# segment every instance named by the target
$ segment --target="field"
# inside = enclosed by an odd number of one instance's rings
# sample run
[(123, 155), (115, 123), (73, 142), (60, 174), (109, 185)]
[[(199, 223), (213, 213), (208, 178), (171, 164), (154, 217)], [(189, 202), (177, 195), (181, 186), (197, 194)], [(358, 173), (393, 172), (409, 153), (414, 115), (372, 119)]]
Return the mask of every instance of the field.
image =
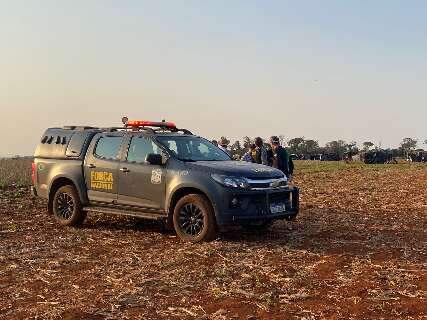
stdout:
[(31, 165), (32, 159), (26, 159), (0, 159), (0, 187), (15, 186), (21, 187), (31, 185)]
[(38, 318), (43, 319), (358, 319), (427, 319), (427, 166), (414, 164), (382, 165), (306, 162), (297, 162), (294, 183), (301, 187), (301, 212), (296, 222), (276, 222), (267, 234), (250, 234), (239, 231), (223, 234), (215, 242), (192, 245), (180, 242), (172, 232), (165, 231), (159, 224), (136, 219), (96, 215), (91, 215), (80, 229), (59, 227), (47, 213), (43, 201), (31, 199), (28, 194), (29, 162), (5, 160), (0, 163), (0, 181), (3, 186), (0, 193), (0, 319)]

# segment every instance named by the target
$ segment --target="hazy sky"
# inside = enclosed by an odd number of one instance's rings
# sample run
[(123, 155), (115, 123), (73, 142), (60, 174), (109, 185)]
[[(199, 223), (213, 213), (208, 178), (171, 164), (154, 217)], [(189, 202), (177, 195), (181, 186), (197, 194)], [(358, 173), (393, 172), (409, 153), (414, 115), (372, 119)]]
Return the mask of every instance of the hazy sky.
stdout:
[(381, 142), (383, 146), (397, 146), (405, 136), (427, 140), (427, 1), (341, 1), (224, 1), (102, 1), (0, 0), (0, 155), (31, 154), (46, 127), (79, 124), (100, 126), (119, 125), (123, 114), (133, 119), (167, 119), (209, 138), (225, 135), (233, 139), (258, 135), (284, 134), (288, 138), (298, 136), (318, 139), (321, 144), (334, 139)]

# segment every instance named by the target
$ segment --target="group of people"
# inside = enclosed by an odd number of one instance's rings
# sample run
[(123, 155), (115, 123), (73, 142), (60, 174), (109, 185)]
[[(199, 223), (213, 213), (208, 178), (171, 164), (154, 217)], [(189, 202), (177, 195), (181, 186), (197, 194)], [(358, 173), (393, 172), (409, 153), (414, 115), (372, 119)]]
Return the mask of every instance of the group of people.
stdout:
[[(249, 150), (244, 154), (240, 160), (248, 162), (261, 164), (273, 167), (279, 169), (286, 175), (288, 179), (291, 179), (294, 168), (293, 162), (285, 148), (281, 145), (279, 137), (275, 136), (271, 136), (268, 144), (264, 144), (263, 139), (259, 137), (255, 138), (254, 143), (249, 146)], [(213, 140), (212, 143), (216, 145), (225, 152), (230, 155), (230, 151), (228, 148), (230, 141), (223, 136), (219, 141)]]

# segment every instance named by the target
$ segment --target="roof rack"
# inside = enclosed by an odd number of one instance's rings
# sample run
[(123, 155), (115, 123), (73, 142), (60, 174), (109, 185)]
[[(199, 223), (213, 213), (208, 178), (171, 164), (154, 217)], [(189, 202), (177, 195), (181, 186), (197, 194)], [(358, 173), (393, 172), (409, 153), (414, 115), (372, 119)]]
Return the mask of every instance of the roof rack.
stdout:
[(190, 131), (186, 129), (174, 128), (170, 129), (166, 129), (168, 130), (161, 129), (157, 129), (153, 131), (156, 132), (167, 131), (174, 132), (182, 132), (184, 134), (192, 135), (194, 134)]
[(109, 127), (103, 129), (108, 132), (125, 131), (147, 131), (151, 133), (155, 133), (154, 129), (150, 128), (142, 127)]
[(71, 130), (85, 130), (94, 129), (98, 129), (100, 128), (89, 126), (63, 126), (62, 128), (58, 128), (58, 129)]
[[(168, 122), (164, 120), (158, 122), (154, 121), (138, 120), (130, 120), (126, 117), (122, 117), (122, 121), (125, 127), (120, 129), (143, 130), (145, 130), (151, 133), (163, 132), (167, 131), (172, 132), (181, 132), (185, 134), (192, 135), (191, 131), (185, 129), (181, 129), (177, 128), (174, 122)], [(152, 129), (156, 127), (158, 129)]]
[(155, 134), (161, 132), (171, 132), (175, 133), (177, 132), (181, 132), (188, 135), (193, 135), (193, 134), (190, 130), (185, 129), (162, 127), (158, 129), (154, 129), (150, 127), (144, 126), (136, 126), (132, 127), (114, 127), (104, 128), (107, 132), (126, 131), (146, 131), (150, 133), (151, 134)]
[(108, 132), (125, 131), (145, 131), (151, 134), (154, 134), (162, 132), (170, 132), (174, 133), (181, 132), (188, 135), (193, 135), (193, 133), (186, 129), (181, 129), (176, 127), (175, 123), (171, 122), (161, 121), (162, 122), (144, 121), (139, 120), (133, 121), (129, 121), (125, 116), (123, 119), (124, 127), (106, 127), (102, 128), (89, 126), (64, 126), (61, 128), (50, 128), (52, 129), (73, 130), (77, 131), (92, 130), (100, 130)]

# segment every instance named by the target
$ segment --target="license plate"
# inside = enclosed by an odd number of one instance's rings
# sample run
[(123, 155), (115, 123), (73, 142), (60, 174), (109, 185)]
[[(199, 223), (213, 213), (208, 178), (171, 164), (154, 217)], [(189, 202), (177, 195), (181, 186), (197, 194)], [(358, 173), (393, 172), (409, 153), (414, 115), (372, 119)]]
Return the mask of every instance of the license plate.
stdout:
[(286, 210), (286, 205), (283, 203), (274, 203), (270, 205), (270, 210), (272, 214), (278, 213), (281, 212), (285, 212)]

